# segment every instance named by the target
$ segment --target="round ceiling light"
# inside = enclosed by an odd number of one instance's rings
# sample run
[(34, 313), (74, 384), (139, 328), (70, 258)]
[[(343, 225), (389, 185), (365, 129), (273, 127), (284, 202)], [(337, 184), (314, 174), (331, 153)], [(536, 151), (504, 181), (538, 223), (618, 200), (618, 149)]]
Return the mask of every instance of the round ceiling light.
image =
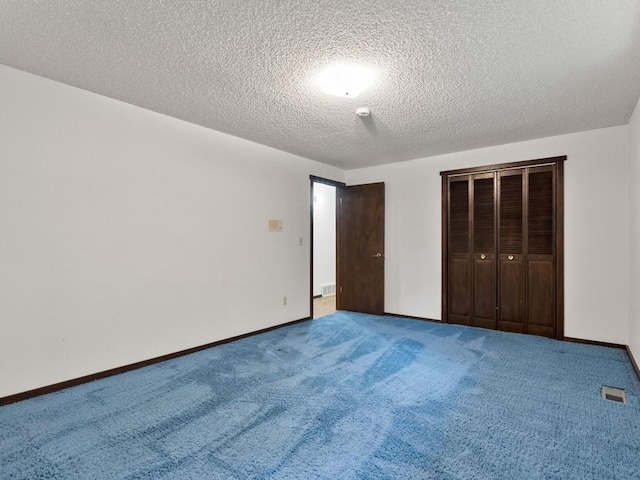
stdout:
[(355, 98), (371, 85), (375, 79), (376, 73), (374, 69), (368, 66), (354, 63), (341, 62), (329, 65), (318, 74), (317, 83), (320, 89), (327, 94), (348, 98)]

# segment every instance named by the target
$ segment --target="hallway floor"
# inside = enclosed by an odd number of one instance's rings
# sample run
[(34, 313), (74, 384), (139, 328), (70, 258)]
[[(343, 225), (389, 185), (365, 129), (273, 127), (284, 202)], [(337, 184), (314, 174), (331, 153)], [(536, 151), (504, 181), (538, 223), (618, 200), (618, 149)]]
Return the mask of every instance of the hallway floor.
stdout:
[(314, 298), (313, 303), (313, 318), (319, 318), (330, 314), (336, 312), (336, 298), (334, 294), (329, 296)]

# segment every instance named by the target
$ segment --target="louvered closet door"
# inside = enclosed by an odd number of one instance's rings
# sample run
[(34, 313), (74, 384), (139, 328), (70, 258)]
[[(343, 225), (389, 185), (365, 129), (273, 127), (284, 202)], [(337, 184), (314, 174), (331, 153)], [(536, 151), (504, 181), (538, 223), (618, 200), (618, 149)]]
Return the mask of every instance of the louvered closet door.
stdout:
[(524, 236), (525, 224), (525, 219), (523, 188), (525, 177), (525, 170), (520, 169), (499, 172), (498, 187), (499, 222), (498, 226), (499, 234), (499, 275), (498, 329), (506, 331), (524, 333), (526, 329), (525, 304), (525, 240)]
[(555, 230), (554, 207), (556, 203), (554, 195), (555, 187), (555, 170), (552, 166), (528, 168), (527, 236), (527, 298), (528, 304), (527, 333), (551, 337), (555, 337), (555, 300), (556, 296), (555, 273), (555, 255), (554, 248)]
[(563, 218), (564, 210), (563, 192), (564, 164), (566, 157), (554, 157), (543, 159), (442, 172), (443, 214), (443, 288), (442, 317), (446, 322), (559, 338), (564, 336)]
[(471, 321), (472, 326), (496, 329), (496, 273), (495, 250), (495, 173), (486, 174), (473, 176), (471, 195), (473, 199), (472, 232), (473, 260), (472, 283), (473, 287), (472, 306), (473, 315)]
[(469, 203), (470, 187), (469, 176), (464, 177), (457, 177), (449, 179), (448, 197), (448, 217), (449, 221), (448, 236), (448, 322), (453, 323), (471, 325), (471, 286), (470, 249), (470, 214)]

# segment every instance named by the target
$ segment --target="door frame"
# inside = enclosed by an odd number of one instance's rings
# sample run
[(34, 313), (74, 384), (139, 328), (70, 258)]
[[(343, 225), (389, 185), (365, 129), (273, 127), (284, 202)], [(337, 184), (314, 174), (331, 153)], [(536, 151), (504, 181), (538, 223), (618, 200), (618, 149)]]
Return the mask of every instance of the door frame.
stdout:
[(554, 222), (556, 236), (554, 243), (556, 266), (555, 265), (556, 293), (555, 303), (556, 313), (555, 338), (559, 340), (565, 339), (564, 334), (564, 163), (567, 159), (567, 155), (530, 160), (444, 171), (440, 172), (442, 180), (441, 200), (442, 212), (442, 234), (441, 277), (442, 281), (441, 288), (441, 321), (448, 324), (448, 265), (449, 261), (448, 254), (448, 209), (449, 203), (447, 194), (448, 190), (448, 179), (452, 176), (465, 175), (500, 171), (546, 165), (556, 165), (556, 173), (554, 189), (556, 201), (555, 207)]
[[(313, 305), (314, 295), (313, 289), (314, 275), (314, 183), (321, 183), (327, 185), (336, 187), (336, 200), (338, 197), (339, 189), (347, 186), (345, 183), (317, 176), (310, 175), (310, 239), (309, 243), (310, 249), (310, 262), (309, 309), (309, 318), (314, 319)], [(339, 266), (339, 247), (338, 240), (339, 236), (338, 225), (338, 210), (336, 201), (336, 285), (338, 284)]]

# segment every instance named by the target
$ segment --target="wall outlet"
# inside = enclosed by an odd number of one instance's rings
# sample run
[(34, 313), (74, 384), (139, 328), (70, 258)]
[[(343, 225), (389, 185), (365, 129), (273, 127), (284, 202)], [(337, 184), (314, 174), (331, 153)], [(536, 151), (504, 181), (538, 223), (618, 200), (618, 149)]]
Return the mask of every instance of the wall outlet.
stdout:
[(285, 305), (286, 307), (287, 303), (287, 298), (285, 295), (283, 298), (283, 305)]

